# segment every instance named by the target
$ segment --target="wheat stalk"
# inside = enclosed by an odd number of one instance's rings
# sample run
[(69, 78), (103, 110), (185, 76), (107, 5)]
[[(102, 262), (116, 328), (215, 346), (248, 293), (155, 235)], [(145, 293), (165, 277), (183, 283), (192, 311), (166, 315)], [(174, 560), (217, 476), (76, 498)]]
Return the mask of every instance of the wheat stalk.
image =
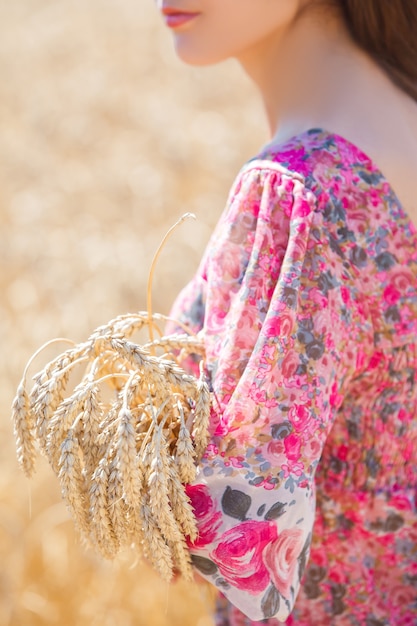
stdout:
[[(112, 558), (123, 548), (134, 543), (141, 554), (149, 559), (160, 574), (169, 581), (172, 577), (174, 568), (189, 578), (191, 574), (190, 557), (186, 543), (187, 539), (195, 540), (197, 533), (195, 518), (184, 486), (196, 478), (196, 466), (207, 446), (210, 409), (210, 392), (202, 374), (199, 379), (185, 372), (180, 365), (182, 357), (192, 354), (204, 359), (203, 336), (194, 335), (181, 323), (183, 334), (163, 336), (159, 327), (166, 317), (152, 312), (150, 289), (155, 263), (160, 252), (159, 248), (152, 264), (148, 289), (148, 311), (119, 316), (96, 329), (85, 342), (75, 345), (53, 359), (35, 376), (30, 398), (26, 389), (27, 371), (38, 351), (27, 365), (13, 404), (14, 429), (19, 464), (28, 476), (33, 474), (36, 442), (59, 478), (63, 497), (82, 536), (105, 557)], [(134, 333), (145, 327), (149, 330), (149, 342), (141, 346), (132, 340)]]
[[(153, 258), (149, 272), (147, 290), (147, 308), (149, 324), (149, 331), (150, 341), (152, 342), (154, 338), (153, 332), (154, 324), (153, 319), (152, 296), (152, 286), (154, 273), (157, 261), (166, 243), (177, 227), (187, 219), (191, 218), (195, 219), (194, 215), (190, 213), (186, 213), (168, 230), (158, 248)], [(153, 349), (151, 354), (154, 354)]]

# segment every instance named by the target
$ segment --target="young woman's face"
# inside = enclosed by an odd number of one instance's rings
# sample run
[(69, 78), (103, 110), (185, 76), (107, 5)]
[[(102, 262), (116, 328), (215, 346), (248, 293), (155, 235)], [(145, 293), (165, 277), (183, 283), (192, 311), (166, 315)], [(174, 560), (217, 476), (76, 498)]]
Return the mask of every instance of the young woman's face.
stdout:
[(185, 62), (194, 65), (204, 65), (216, 63), (230, 57), (242, 59), (255, 52), (258, 47), (273, 37), (278, 38), (292, 22), (300, 9), (308, 0), (155, 0), (165, 22), (172, 32), (177, 55)]

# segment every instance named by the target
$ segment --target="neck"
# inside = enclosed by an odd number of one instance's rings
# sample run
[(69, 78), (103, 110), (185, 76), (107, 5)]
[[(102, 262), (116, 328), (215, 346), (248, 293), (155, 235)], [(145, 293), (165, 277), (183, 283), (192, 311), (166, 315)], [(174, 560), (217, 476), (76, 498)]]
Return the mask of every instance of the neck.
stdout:
[(238, 60), (260, 91), (269, 122), (271, 137), (279, 141), (312, 127), (325, 127), (334, 116), (336, 111), (346, 110), (346, 105), (361, 97), (361, 89), (366, 88), (370, 66), (375, 73), (375, 65), (351, 40), (340, 17), (332, 12), (319, 15), (312, 11), (304, 13), (290, 25), (285, 32), (257, 44), (256, 48), (245, 51)]

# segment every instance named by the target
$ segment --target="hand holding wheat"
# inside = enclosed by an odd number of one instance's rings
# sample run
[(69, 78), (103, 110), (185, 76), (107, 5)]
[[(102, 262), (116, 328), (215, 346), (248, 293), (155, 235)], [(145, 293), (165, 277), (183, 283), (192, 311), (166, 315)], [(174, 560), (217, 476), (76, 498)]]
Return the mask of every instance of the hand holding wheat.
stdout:
[[(28, 367), (41, 350), (33, 356), (26, 369), (13, 404), (14, 429), (19, 463), (28, 476), (33, 474), (36, 442), (59, 479), (63, 497), (82, 536), (106, 557), (113, 558), (123, 546), (134, 544), (166, 580), (171, 580), (174, 569), (191, 579), (190, 557), (185, 538), (196, 539), (197, 531), (193, 511), (183, 486), (196, 477), (196, 465), (206, 446), (210, 406), (210, 393), (202, 374), (199, 379), (187, 374), (178, 364), (178, 353), (182, 357), (193, 353), (202, 357), (204, 353), (202, 338), (188, 333), (163, 337), (158, 324), (168, 318), (152, 313), (151, 286), (155, 264), (163, 245), (176, 226), (190, 215), (185, 215), (167, 233), (153, 260), (148, 285), (148, 312), (122, 315), (95, 330), (88, 340), (76, 345), (68, 340), (52, 340), (71, 342), (71, 347), (46, 365), (34, 378), (34, 385), (29, 395), (25, 388)], [(144, 327), (149, 329), (150, 342), (141, 346), (131, 341), (132, 334)], [(78, 375), (80, 381), (75, 385), (69, 381)]]

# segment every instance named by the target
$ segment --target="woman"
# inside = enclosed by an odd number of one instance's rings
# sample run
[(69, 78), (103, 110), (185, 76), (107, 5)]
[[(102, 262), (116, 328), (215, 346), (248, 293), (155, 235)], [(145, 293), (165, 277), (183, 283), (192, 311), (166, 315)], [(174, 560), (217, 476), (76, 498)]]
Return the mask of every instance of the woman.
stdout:
[(191, 547), (195, 568), (220, 590), (217, 625), (270, 624), (376, 626), (417, 624), (417, 385), (417, 37), (417, 2), (408, 0), (159, 0), (159, 9), (172, 32), (177, 53), (187, 63), (203, 65), (235, 57), (261, 92), (270, 126), (271, 142), (243, 167), (232, 187), (227, 205), (195, 277), (178, 298), (173, 314), (197, 330), (204, 329), (207, 373), (215, 396), (210, 440), (196, 484), (187, 487), (199, 524), (199, 537)]

